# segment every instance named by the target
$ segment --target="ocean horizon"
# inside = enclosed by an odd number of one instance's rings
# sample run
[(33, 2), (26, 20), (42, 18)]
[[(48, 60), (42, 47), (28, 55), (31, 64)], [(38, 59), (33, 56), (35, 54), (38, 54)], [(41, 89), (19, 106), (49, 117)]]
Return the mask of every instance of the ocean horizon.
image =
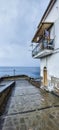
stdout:
[(33, 78), (39, 78), (40, 76), (40, 67), (18, 67), (20, 66), (16, 67), (18, 66), (15, 67), (11, 66), (13, 67), (8, 66), (10, 67), (4, 66), (6, 67), (2, 66), (4, 67), (0, 67), (0, 77), (7, 76), (21, 75), (26, 75)]

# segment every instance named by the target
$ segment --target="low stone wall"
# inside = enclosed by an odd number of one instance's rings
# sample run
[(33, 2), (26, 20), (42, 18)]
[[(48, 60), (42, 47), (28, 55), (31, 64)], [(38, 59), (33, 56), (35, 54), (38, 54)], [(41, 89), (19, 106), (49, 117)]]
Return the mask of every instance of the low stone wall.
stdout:
[(51, 82), (54, 86), (55, 87), (59, 88), (59, 78), (53, 77), (51, 77)]
[(30, 78), (29, 81), (31, 84), (39, 88), (40, 88), (41, 84), (41, 81), (36, 81), (36, 79)]
[(59, 97), (59, 78), (55, 77), (51, 77), (51, 83), (54, 88), (54, 91), (52, 93)]
[(15, 82), (14, 81), (10, 83), (5, 86), (5, 88), (0, 91), (0, 114), (1, 114), (3, 107), (3, 106), (8, 98), (9, 96), (9, 94), (12, 89), (15, 85)]
[(17, 75), (13, 76), (8, 76), (0, 78), (0, 81), (6, 80), (4, 81), (11, 80), (17, 80), (21, 78), (26, 78), (24, 79), (29, 80), (31, 78), (29, 76), (25, 75)]
[(0, 77), (0, 82), (4, 81), (3, 80), (3, 77)]

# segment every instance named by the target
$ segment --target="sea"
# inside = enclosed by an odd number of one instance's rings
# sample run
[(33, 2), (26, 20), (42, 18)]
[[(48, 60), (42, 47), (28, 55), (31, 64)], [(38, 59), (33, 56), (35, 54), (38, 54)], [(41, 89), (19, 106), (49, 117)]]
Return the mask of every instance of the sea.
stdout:
[(21, 75), (26, 75), (32, 78), (39, 78), (40, 76), (40, 67), (0, 67), (0, 77), (7, 76)]

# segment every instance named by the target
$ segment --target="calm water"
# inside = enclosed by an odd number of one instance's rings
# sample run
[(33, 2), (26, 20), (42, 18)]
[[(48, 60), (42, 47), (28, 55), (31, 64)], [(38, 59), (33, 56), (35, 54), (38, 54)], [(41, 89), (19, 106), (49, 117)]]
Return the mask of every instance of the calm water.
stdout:
[(0, 77), (3, 76), (11, 75), (9, 76), (15, 75), (19, 75), (24, 74), (34, 78), (39, 78), (40, 74), (40, 68), (38, 67), (0, 67)]

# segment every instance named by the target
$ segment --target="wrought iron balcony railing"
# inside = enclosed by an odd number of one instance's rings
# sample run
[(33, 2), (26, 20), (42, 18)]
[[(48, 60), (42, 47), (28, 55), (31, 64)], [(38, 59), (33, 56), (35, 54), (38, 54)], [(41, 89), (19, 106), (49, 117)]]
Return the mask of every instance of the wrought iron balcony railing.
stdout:
[(49, 43), (47, 40), (43, 40), (41, 43), (37, 44), (37, 45), (32, 51), (32, 56), (34, 56), (41, 52), (42, 51), (46, 49), (47, 50), (54, 50), (54, 39), (50, 39)]

